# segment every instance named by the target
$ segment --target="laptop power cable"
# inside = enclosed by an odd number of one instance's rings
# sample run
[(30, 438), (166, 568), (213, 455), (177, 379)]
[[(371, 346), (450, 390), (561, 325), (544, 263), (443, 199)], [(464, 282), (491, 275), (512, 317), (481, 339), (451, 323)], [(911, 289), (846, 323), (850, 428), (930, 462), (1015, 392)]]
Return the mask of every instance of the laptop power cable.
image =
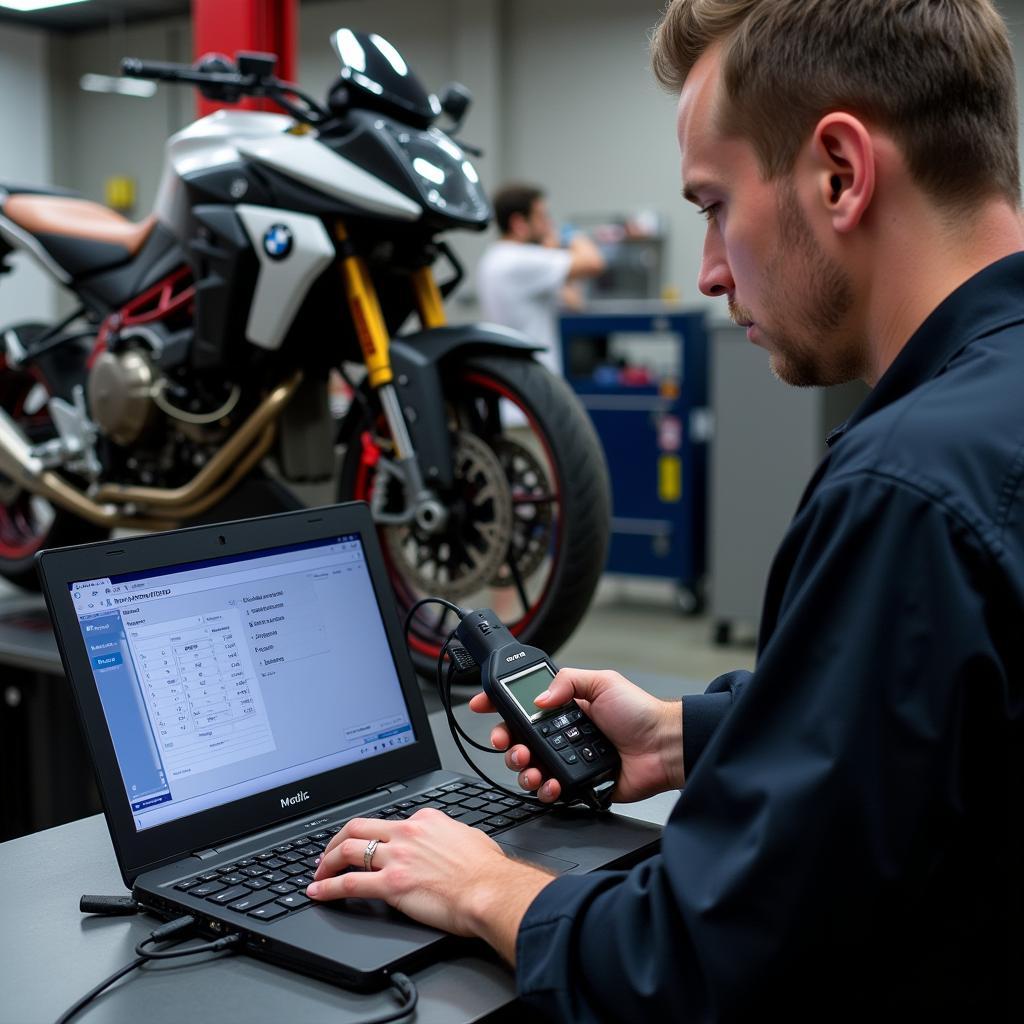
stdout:
[[(154, 943), (176, 944), (189, 938), (197, 923), (193, 916), (185, 915), (158, 927), (135, 946), (136, 959), (124, 965), (88, 992), (60, 1016), (55, 1024), (66, 1024), (107, 988), (132, 971), (151, 961), (182, 958), (213, 952), (237, 952), (243, 941), (241, 933), (233, 933), (211, 941), (181, 949), (170, 948), (148, 949)], [(414, 1014), (418, 1001), (418, 991), (411, 979), (403, 973), (396, 972), (388, 974), (388, 981), (400, 1004), (398, 1010), (366, 1020), (361, 1024), (389, 1024)], [(83, 896), (80, 905), (83, 912), (120, 916), (132, 914), (142, 909), (131, 898), (106, 896)]]
[[(185, 915), (159, 927), (135, 947), (136, 959), (123, 966), (87, 993), (61, 1015), (56, 1024), (66, 1024), (99, 994), (122, 977), (151, 960), (186, 957), (201, 953), (221, 951), (232, 947), (241, 941), (241, 935), (229, 935), (215, 941), (181, 950), (168, 949), (152, 950), (144, 948), (153, 942), (179, 942), (188, 937), (185, 933), (193, 929), (196, 923), (192, 916)], [(113, 910), (113, 914), (125, 914), (133, 911)], [(104, 901), (118, 899), (115, 897), (99, 897)], [(95, 901), (96, 897), (83, 897), (83, 903), (88, 899)], [(112, 913), (108, 909), (99, 913)]]

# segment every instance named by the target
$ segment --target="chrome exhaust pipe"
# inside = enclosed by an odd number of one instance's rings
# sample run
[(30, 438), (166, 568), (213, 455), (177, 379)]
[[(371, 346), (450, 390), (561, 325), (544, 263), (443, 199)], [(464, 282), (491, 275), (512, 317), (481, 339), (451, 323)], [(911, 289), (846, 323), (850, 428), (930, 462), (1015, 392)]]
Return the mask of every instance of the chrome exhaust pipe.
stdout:
[[(0, 472), (25, 489), (97, 525), (160, 530), (170, 528), (183, 519), (200, 513), (222, 498), (269, 449), (274, 435), (273, 424), (301, 382), (302, 374), (298, 374), (273, 390), (210, 462), (188, 484), (176, 489), (104, 485), (97, 489), (94, 499), (82, 493), (53, 470), (48, 470), (34, 453), (28, 438), (6, 410), (0, 409)], [(161, 520), (148, 520), (126, 514), (120, 506), (125, 504), (148, 506)], [(221, 485), (214, 486), (226, 476)]]
[(30, 443), (13, 418), (4, 410), (0, 408), (0, 472), (27, 489), (34, 490), (45, 469), (41, 461), (33, 455)]
[(32, 447), (28, 439), (12, 417), (4, 410), (0, 408), (0, 472), (25, 489), (51, 501), (98, 525), (111, 526), (116, 525), (120, 517), (115, 507), (96, 503), (74, 488), (53, 471), (47, 469), (39, 458), (33, 454)]
[(98, 501), (135, 504), (153, 509), (159, 515), (180, 518), (184, 515), (197, 514), (192, 507), (201, 498), (256, 445), (267, 428), (274, 424), (300, 384), (303, 374), (299, 371), (289, 380), (273, 389), (207, 464), (186, 484), (175, 489), (111, 484), (102, 485), (94, 495)]

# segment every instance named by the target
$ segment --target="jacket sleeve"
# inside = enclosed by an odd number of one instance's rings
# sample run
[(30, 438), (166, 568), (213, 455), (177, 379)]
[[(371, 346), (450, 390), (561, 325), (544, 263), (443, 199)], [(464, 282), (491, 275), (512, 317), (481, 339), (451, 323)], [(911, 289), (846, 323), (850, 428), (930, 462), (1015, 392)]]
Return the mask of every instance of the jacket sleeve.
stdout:
[(712, 736), (751, 677), (751, 673), (743, 670), (737, 670), (715, 678), (704, 694), (687, 696), (683, 700), (684, 778), (689, 779), (698, 758)]
[(744, 1020), (779, 1010), (792, 1019), (812, 1013), (824, 993), (863, 991), (862, 979), (843, 973), (876, 955), (870, 937), (886, 936), (894, 883), (925, 843), (943, 841), (936, 830), (957, 802), (955, 761), (965, 688), (1006, 682), (989, 637), (978, 580), (991, 571), (991, 559), (976, 535), (939, 503), (894, 480), (865, 476), (823, 484), (795, 521), (773, 567), (768, 599), (770, 633), (753, 674), (719, 684), (720, 720), (727, 695), (732, 709), (710, 733), (663, 834), (661, 853), (628, 871), (559, 877), (539, 894), (523, 919), (516, 948), (520, 998), (560, 1020), (577, 1022)]

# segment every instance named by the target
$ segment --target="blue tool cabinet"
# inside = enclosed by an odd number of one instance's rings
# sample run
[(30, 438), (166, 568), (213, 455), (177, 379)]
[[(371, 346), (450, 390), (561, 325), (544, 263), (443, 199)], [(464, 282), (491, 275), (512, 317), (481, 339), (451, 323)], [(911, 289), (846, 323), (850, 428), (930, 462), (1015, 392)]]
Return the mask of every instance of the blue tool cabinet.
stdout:
[[(593, 420), (607, 459), (612, 488), (612, 534), (607, 572), (668, 578), (677, 581), (680, 608), (689, 613), (702, 609), (706, 557), (707, 453), (711, 422), (708, 407), (708, 340), (703, 313), (648, 308), (642, 303), (623, 311), (566, 314), (559, 318), (563, 363), (568, 381)], [(656, 372), (610, 363), (608, 354), (625, 335), (655, 353), (664, 345)]]

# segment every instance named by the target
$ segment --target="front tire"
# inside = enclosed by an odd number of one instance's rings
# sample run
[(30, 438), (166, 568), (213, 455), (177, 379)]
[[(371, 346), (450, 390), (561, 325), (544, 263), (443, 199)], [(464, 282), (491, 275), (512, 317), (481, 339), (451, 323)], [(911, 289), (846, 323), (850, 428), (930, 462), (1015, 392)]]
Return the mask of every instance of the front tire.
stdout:
[[(610, 519), (610, 491), (603, 453), (589, 418), (567, 385), (531, 359), (501, 355), (478, 355), (446, 364), (442, 381), (458, 476), (450, 493), (439, 495), (449, 511), (449, 522), (442, 534), (426, 535), (413, 526), (379, 526), (379, 532), (401, 612), (423, 596), (445, 596), (464, 607), (491, 607), (522, 641), (553, 654), (571, 635), (589, 605), (606, 561)], [(378, 434), (383, 420), (367, 416), (347, 446), (340, 477), (339, 499), (374, 501), (374, 487), (388, 485), (373, 467), (389, 442)], [(414, 661), (421, 674), (432, 675), (441, 645), (456, 622), (451, 613), (419, 614), (410, 636)]]

